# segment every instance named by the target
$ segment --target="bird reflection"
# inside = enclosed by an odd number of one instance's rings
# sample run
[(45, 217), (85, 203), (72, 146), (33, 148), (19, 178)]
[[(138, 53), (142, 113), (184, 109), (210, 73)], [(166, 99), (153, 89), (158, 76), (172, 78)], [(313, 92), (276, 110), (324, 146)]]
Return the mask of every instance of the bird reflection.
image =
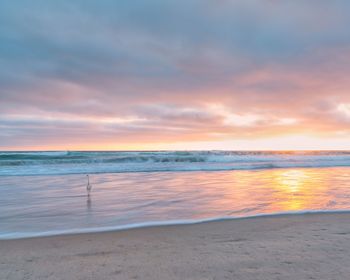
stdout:
[(91, 198), (89, 195), (86, 201), (87, 212), (90, 213), (92, 210), (92, 203)]

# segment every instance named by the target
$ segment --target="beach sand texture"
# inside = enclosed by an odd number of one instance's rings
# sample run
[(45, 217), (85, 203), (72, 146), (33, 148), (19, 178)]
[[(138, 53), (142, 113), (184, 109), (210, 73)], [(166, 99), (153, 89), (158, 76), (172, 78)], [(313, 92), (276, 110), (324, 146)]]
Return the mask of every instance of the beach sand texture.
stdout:
[(0, 279), (166, 279), (284, 279), (323, 279), (327, 280), (338, 279), (350, 279), (350, 213), (337, 213), (335, 214), (314, 214), (273, 216), (211, 222), (191, 225), (162, 226), (103, 233), (83, 234), (13, 240), (4, 240), (0, 242)]

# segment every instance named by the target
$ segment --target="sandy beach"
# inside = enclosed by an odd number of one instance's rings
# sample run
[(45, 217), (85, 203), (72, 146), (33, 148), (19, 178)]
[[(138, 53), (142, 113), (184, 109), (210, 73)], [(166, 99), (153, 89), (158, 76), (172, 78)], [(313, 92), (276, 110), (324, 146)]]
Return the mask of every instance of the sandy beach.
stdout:
[(328, 279), (348, 279), (350, 272), (350, 213), (336, 213), (334, 214), (314, 214), (273, 216), (211, 222), (191, 225), (162, 226), (103, 233), (83, 234), (0, 241), (0, 279), (204, 279)]

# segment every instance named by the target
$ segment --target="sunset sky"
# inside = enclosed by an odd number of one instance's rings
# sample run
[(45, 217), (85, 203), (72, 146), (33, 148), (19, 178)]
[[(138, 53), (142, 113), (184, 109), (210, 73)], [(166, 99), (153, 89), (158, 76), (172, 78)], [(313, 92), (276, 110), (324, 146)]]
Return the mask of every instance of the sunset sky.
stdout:
[(226, 150), (303, 149), (350, 149), (350, 1), (346, 0), (235, 0), (136, 0), (68, 0), (52, 1), (48, 0), (24, 1), (2, 0), (0, 4), (0, 150), (95, 150), (222, 149)]

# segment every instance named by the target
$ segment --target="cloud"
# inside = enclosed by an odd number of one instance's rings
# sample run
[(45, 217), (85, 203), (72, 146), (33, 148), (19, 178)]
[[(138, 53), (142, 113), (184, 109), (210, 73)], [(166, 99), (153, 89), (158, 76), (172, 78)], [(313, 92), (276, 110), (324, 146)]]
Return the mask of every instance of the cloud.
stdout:
[[(5, 0), (0, 2), (0, 124), (3, 136), (0, 140), (0, 147), (7, 148), (45, 144), (50, 145), (77, 143), (83, 139), (92, 143), (158, 142), (187, 141), (217, 141), (229, 139), (248, 139), (310, 132), (323, 137), (332, 134), (349, 132), (346, 107), (350, 102), (348, 73), (350, 69), (350, 38), (348, 34), (350, 3), (346, 1), (228, 1), (191, 0), (187, 1), (142, 0), (135, 2), (123, 0), (82, 1), (28, 1), (18, 2)], [(56, 133), (59, 129), (61, 135), (58, 142)]]

